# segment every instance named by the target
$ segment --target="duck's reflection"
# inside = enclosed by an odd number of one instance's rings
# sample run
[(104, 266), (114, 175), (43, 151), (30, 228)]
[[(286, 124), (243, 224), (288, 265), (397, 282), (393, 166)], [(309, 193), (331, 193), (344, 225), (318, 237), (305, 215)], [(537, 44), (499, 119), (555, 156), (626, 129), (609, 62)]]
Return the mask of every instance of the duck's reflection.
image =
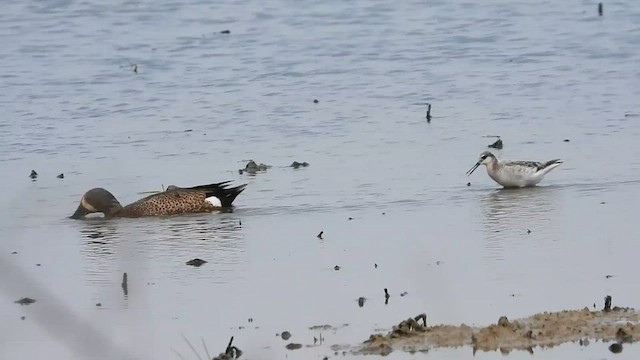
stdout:
[(180, 216), (161, 218), (120, 219), (114, 220), (93, 219), (89, 221), (74, 222), (83, 238), (83, 253), (87, 260), (86, 274), (90, 283), (98, 284), (113, 283), (119, 280), (123, 272), (136, 273), (138, 279), (144, 276), (147, 283), (152, 283), (155, 277), (183, 279), (182, 270), (188, 268), (184, 263), (193, 258), (201, 258), (208, 262), (204, 267), (208, 271), (199, 271), (192, 275), (200, 277), (210, 277), (215, 282), (225, 282), (232, 281), (235, 268), (244, 261), (244, 237), (240, 221), (233, 213), (218, 216), (204, 215)]

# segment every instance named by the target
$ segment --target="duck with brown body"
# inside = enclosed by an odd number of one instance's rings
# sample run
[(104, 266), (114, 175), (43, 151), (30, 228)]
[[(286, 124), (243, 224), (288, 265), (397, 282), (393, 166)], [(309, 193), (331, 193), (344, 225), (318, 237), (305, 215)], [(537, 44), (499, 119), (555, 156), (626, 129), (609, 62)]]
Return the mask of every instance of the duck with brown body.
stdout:
[(164, 216), (180, 214), (209, 212), (230, 209), (234, 200), (245, 188), (247, 184), (234, 187), (228, 187), (229, 181), (205, 185), (201, 185), (188, 188), (181, 188), (173, 185), (168, 187), (166, 191), (150, 195), (126, 206), (122, 206), (112, 193), (102, 188), (95, 188), (88, 191), (83, 195), (76, 211), (70, 218), (75, 219), (82, 219), (89, 213), (103, 213), (105, 218), (133, 218), (149, 216)]

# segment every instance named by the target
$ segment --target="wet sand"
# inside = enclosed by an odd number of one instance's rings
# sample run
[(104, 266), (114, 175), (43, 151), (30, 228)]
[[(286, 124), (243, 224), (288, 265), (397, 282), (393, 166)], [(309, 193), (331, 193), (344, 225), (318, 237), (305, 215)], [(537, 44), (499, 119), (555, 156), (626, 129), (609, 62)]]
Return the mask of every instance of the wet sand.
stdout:
[(497, 323), (484, 327), (472, 327), (462, 324), (458, 326), (444, 325), (426, 326), (419, 315), (401, 322), (385, 335), (375, 333), (359, 347), (353, 351), (358, 354), (387, 355), (396, 349), (411, 352), (427, 351), (432, 348), (471, 346), (474, 351), (494, 351), (499, 350), (503, 353), (508, 353), (513, 350), (527, 351), (532, 353), (535, 347), (551, 347), (570, 342), (578, 342), (582, 345), (587, 345), (590, 340), (615, 341), (619, 343), (632, 342), (640, 336), (640, 313), (631, 308), (615, 307), (609, 311), (592, 311), (588, 309), (538, 313), (522, 319), (510, 320), (504, 316), (499, 319)]

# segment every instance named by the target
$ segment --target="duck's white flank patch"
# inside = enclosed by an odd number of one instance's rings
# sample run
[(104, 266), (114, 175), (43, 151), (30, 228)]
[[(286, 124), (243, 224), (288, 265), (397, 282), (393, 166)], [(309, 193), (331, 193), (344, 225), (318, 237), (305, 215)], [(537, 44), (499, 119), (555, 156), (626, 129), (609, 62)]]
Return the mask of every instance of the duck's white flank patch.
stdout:
[(222, 203), (221, 203), (220, 199), (215, 196), (212, 196), (205, 199), (205, 200), (210, 203), (215, 207), (222, 207)]
[(81, 200), (81, 203), (84, 208), (92, 212), (97, 212), (97, 209), (90, 204), (85, 200), (84, 195)]

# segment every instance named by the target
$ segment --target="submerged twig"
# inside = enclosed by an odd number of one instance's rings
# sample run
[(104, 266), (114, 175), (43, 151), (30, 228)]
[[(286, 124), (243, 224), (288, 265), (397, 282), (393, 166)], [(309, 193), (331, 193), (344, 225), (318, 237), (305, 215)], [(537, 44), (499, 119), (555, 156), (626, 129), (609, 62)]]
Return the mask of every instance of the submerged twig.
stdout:
[(199, 360), (202, 360), (202, 358), (192, 345), (184, 335), (185, 334), (181, 334), (181, 335), (185, 341), (189, 346), (192, 350)]

